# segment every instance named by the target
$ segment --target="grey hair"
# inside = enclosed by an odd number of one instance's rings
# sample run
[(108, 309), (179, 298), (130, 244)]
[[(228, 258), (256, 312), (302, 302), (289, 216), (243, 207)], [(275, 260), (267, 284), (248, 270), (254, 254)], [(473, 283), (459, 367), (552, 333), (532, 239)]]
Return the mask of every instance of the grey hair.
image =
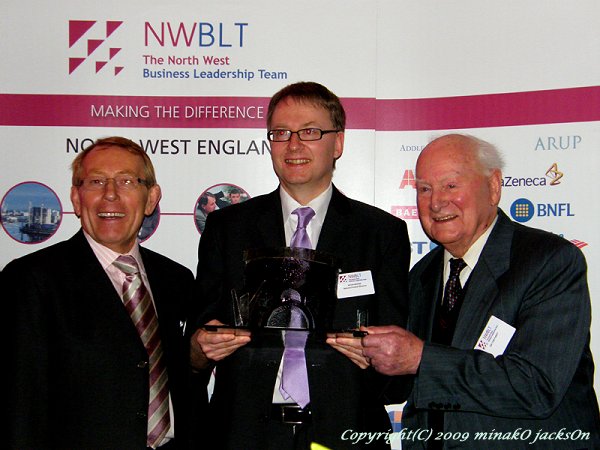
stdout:
[(452, 133), (446, 135), (438, 136), (429, 142), (442, 138), (449, 137), (455, 139), (461, 139), (472, 144), (475, 155), (478, 161), (484, 169), (484, 173), (487, 177), (496, 169), (502, 171), (504, 167), (504, 161), (502, 155), (497, 147), (489, 142), (486, 141), (469, 134)]
[(495, 169), (502, 171), (504, 167), (504, 161), (500, 152), (496, 146), (488, 142), (470, 135), (464, 135), (475, 144), (475, 149), (478, 160), (485, 170), (487, 176)]

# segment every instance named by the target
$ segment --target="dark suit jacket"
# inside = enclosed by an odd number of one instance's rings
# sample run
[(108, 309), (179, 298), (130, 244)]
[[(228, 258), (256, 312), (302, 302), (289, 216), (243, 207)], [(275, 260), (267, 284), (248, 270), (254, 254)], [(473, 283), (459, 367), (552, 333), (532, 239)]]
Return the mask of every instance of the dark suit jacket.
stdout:
[[(410, 251), (406, 223), (379, 209), (347, 198), (335, 188), (317, 245), (317, 250), (338, 257), (342, 273), (363, 270), (372, 270), (376, 294), (337, 300), (334, 323), (338, 328), (355, 327), (357, 308), (368, 308), (370, 324), (404, 324), (407, 313), (407, 279)], [(201, 296), (199, 325), (215, 317), (226, 323), (233, 323), (230, 289), (242, 290), (244, 269), (243, 251), (247, 249), (286, 246), (279, 190), (211, 213), (200, 242), (197, 279)], [(358, 448), (342, 437), (343, 431), (389, 431), (390, 424), (383, 405), (387, 400), (381, 396), (386, 380), (370, 369), (361, 370), (347, 358), (321, 341), (309, 340), (306, 353), (315, 437), (317, 442), (335, 449)], [(270, 341), (255, 335), (251, 343), (235, 352), (217, 365), (216, 383), (211, 403), (211, 416), (214, 420), (213, 433), (218, 439), (213, 448), (244, 449), (263, 449), (267, 440), (266, 429), (276, 377), (283, 350), (280, 336)], [(378, 448), (376, 443), (368, 448)]]
[[(146, 441), (148, 390), (148, 357), (141, 340), (117, 292), (92, 251), (83, 234), (80, 230), (73, 238), (8, 263), (2, 273), (2, 287), (6, 310), (4, 322), (9, 331), (8, 351), (9, 385), (8, 407), (9, 419), (8, 448), (15, 449), (146, 449)], [(176, 437), (184, 437), (188, 418), (186, 408), (187, 365), (189, 348), (183, 336), (186, 305), (192, 294), (194, 276), (188, 269), (152, 251), (140, 248), (156, 306), (163, 348), (167, 359), (170, 392), (174, 406)]]
[[(469, 439), (461, 443), (459, 439), (447, 441), (446, 448), (545, 448), (600, 448), (600, 424), (597, 401), (593, 388), (594, 365), (589, 347), (591, 313), (585, 260), (580, 250), (559, 236), (514, 223), (499, 209), (499, 218), (469, 279), (451, 347), (426, 343), (411, 397), (403, 415), (403, 426), (409, 429), (427, 429), (427, 410), (444, 410), (445, 432), (469, 433)], [(430, 340), (435, 304), (442, 296), (443, 247), (438, 247), (417, 263), (410, 273), (410, 308), (409, 329), (423, 339)], [(491, 314), (515, 327), (516, 331), (504, 353), (496, 359), (490, 354), (473, 349)], [(538, 431), (551, 433), (561, 430), (575, 433), (572, 440), (539, 440), (532, 445)], [(476, 440), (476, 433), (511, 432), (519, 431), (521, 437), (498, 441), (489, 435)], [(406, 447), (420, 447), (423, 441), (403, 441)], [(578, 430), (589, 435), (589, 440), (582, 440)]]

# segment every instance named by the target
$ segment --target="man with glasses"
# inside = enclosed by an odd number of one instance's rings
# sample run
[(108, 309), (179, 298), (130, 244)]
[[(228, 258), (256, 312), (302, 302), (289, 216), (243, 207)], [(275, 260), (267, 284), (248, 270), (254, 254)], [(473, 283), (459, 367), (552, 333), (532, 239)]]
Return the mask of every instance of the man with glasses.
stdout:
[[(410, 251), (406, 223), (379, 209), (347, 198), (332, 183), (335, 162), (343, 153), (345, 122), (345, 112), (337, 96), (321, 85), (313, 82), (301, 82), (287, 86), (273, 96), (269, 104), (267, 122), (273, 168), (280, 185), (275, 191), (211, 213), (200, 241), (197, 280), (200, 295), (197, 325), (233, 324), (231, 290), (240, 291), (244, 284), (244, 250), (289, 246), (300, 218), (293, 212), (302, 207), (311, 207), (314, 214), (306, 226), (311, 248), (334, 256), (339, 262), (339, 273), (369, 273), (373, 278), (373, 292), (336, 300), (333, 322), (342, 327), (356, 327), (358, 309), (367, 312), (370, 324), (402, 324), (406, 321), (407, 279)], [(283, 346), (268, 346), (260, 336), (237, 336), (232, 333), (212, 333), (200, 328), (192, 336), (192, 365), (199, 370), (216, 369), (214, 393), (211, 400), (212, 449), (308, 449), (312, 441), (334, 449), (357, 448), (356, 433), (371, 433), (372, 441), (367, 448), (390, 448), (387, 439), (390, 426), (382, 393), (388, 380), (375, 372), (359, 352), (334, 340), (308, 342), (305, 351), (310, 403), (303, 405), (281, 392)]]
[(6, 449), (34, 448), (105, 449), (187, 448), (188, 357), (189, 341), (183, 337), (186, 304), (192, 296), (193, 274), (187, 269), (163, 256), (139, 246), (136, 238), (144, 218), (153, 212), (162, 196), (151, 161), (140, 146), (125, 138), (113, 137), (99, 140), (78, 154), (72, 164), (71, 202), (83, 228), (70, 239), (10, 262), (1, 274), (9, 336), (7, 368), (9, 424)]

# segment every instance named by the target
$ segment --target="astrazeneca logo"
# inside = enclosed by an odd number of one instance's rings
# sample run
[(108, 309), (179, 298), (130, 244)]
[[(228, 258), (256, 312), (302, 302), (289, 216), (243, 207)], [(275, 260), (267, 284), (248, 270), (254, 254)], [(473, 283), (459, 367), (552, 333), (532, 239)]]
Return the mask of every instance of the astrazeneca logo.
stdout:
[(69, 74), (71, 74), (85, 62), (89, 60), (92, 65), (93, 69), (97, 74), (101, 71), (112, 70), (114, 76), (117, 76), (125, 67), (115, 64), (117, 54), (121, 51), (122, 47), (112, 47), (106, 43), (113, 34), (123, 23), (122, 21), (100, 21), (78, 20), (71, 20), (69, 23), (69, 47), (70, 51), (69, 64)]
[(551, 186), (555, 186), (561, 183), (564, 173), (559, 170), (557, 163), (553, 163), (545, 172), (545, 177), (540, 176), (536, 177), (517, 177), (508, 175), (503, 177), (502, 182), (502, 186), (507, 188), (516, 187), (537, 187), (550, 185)]

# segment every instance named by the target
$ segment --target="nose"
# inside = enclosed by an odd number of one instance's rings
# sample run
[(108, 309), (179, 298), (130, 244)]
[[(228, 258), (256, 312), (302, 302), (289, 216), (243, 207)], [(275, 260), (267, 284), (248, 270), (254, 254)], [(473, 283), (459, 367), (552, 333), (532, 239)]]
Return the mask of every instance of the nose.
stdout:
[(294, 150), (299, 148), (303, 145), (298, 135), (298, 133), (292, 133), (288, 145), (290, 149)]
[(108, 200), (112, 200), (116, 199), (118, 195), (116, 182), (114, 178), (108, 178), (106, 184), (104, 188), (104, 193), (103, 197)]
[(448, 203), (446, 194), (443, 189), (432, 189), (430, 206), (431, 210), (437, 212), (441, 210)]

